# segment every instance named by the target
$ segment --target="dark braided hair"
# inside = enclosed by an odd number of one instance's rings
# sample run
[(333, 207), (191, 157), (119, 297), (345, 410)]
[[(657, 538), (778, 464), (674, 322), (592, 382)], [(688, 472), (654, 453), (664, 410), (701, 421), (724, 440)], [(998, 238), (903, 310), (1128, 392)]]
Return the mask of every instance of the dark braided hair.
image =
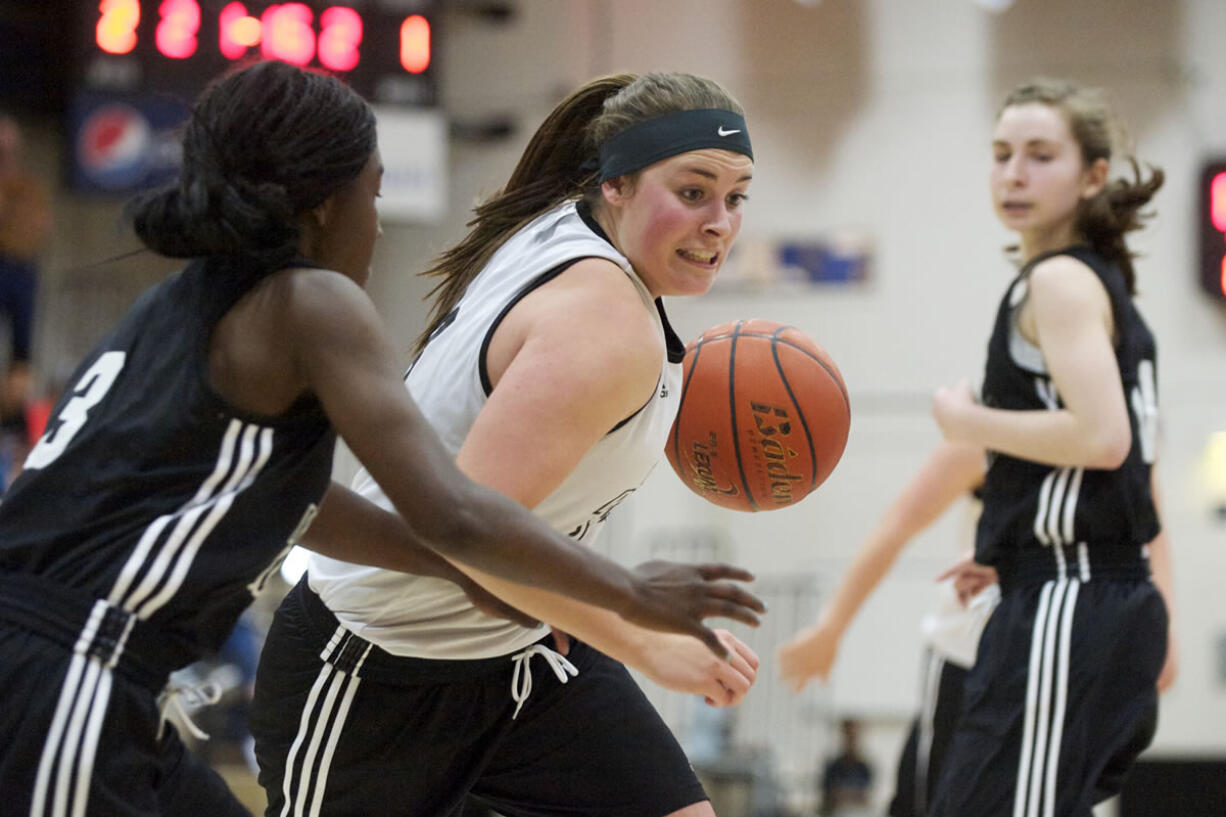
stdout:
[[(1080, 203), (1076, 218), (1076, 230), (1097, 252), (1120, 269), (1130, 294), (1135, 294), (1135, 272), (1132, 261), (1135, 256), (1126, 245), (1125, 234), (1142, 228), (1146, 214), (1140, 211), (1163, 184), (1164, 174), (1160, 168), (1150, 166), (1150, 177), (1144, 180), (1137, 160), (1131, 156), (1125, 156), (1133, 172), (1133, 179), (1119, 178), (1107, 182), (1097, 195)], [(1081, 150), (1083, 164), (1087, 167), (1099, 159), (1112, 160), (1115, 124), (1110, 110), (1100, 92), (1060, 80), (1039, 78), (1017, 87), (1008, 96), (1000, 109), (1030, 103), (1040, 103), (1056, 109), (1065, 117)]]
[(297, 254), (299, 238), (298, 217), (358, 176), (376, 148), (375, 118), (365, 100), (336, 78), (269, 60), (222, 77), (207, 88), (195, 104), (184, 135), (182, 172), (176, 186), (139, 197), (128, 207), (135, 231), (144, 244), (162, 255), (181, 258), (224, 256), (248, 259), (270, 269), (281, 267)]

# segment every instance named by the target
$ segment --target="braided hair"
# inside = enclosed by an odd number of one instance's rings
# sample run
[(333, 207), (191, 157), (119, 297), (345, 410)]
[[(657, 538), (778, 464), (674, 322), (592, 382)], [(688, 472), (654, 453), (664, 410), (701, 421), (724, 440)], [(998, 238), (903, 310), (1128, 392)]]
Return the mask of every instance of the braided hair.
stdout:
[(135, 231), (145, 245), (163, 255), (180, 258), (219, 257), (244, 258), (271, 270), (286, 265), (298, 252), (300, 215), (321, 204), (328, 196), (358, 176), (376, 148), (375, 118), (366, 101), (338, 79), (276, 61), (265, 61), (220, 78), (206, 89), (194, 106), (183, 139), (183, 166), (177, 185), (138, 198), (128, 207)]

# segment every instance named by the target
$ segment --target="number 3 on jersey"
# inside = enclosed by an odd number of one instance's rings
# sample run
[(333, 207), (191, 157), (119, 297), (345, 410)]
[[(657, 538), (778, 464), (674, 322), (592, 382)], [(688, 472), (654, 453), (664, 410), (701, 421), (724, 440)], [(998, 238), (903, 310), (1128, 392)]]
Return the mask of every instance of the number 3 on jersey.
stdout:
[(87, 421), (89, 410), (101, 401), (111, 387), (125, 363), (126, 352), (112, 351), (103, 354), (84, 374), (73, 389), (74, 395), (66, 404), (43, 436), (29, 453), (23, 467), (27, 469), (38, 469), (46, 467), (62, 454), (69, 443)]

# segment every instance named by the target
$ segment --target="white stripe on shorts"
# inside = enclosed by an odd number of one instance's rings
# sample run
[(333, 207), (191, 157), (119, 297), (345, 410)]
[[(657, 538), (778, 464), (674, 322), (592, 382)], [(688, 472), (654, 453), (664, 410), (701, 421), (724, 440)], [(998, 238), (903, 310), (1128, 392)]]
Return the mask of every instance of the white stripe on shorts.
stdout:
[(946, 663), (945, 659), (934, 651), (929, 651), (921, 698), (922, 704), (917, 735), (914, 777), (914, 790), (915, 814), (926, 814), (928, 810), (927, 798), (929, 789), (930, 758), (935, 729), (934, 722), (939, 700), (943, 670)]
[[(350, 634), (340, 624), (320, 656), (324, 662), (304, 704), (298, 731), (286, 757), (282, 789), (284, 801), (280, 816), (287, 817), (292, 813), (296, 817), (318, 817), (323, 804), (329, 770), (351, 704), (356, 694), (361, 679), (340, 670), (327, 661), (330, 656), (343, 648)], [(359, 662), (360, 667), (371, 647), (368, 643)], [(296, 763), (299, 753), (305, 745), (306, 749), (300, 764)], [(313, 772), (317, 758), (321, 758), (318, 770)], [(313, 716), (318, 703), (320, 707), (318, 715)]]
[(1055, 812), (1058, 767), (1066, 710), (1072, 622), (1080, 584), (1079, 580), (1062, 578), (1043, 584), (1033, 626), (1022, 739), (1016, 783), (1013, 817), (1052, 817)]

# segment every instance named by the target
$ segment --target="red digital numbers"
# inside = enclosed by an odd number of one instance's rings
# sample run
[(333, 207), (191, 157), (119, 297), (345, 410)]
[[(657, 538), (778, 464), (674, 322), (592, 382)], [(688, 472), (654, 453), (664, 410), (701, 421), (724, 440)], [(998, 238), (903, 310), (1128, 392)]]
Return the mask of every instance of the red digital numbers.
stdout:
[[(228, 60), (239, 60), (258, 46), (262, 57), (304, 66), (317, 59), (322, 66), (337, 72), (351, 71), (359, 65), (364, 32), (362, 14), (347, 6), (332, 6), (320, 13), (316, 29), (315, 13), (304, 3), (281, 3), (266, 7), (258, 17), (251, 14), (243, 3), (236, 0), (226, 4), (218, 14), (218, 51)], [(158, 21), (154, 35), (156, 50), (163, 56), (174, 59), (186, 59), (196, 54), (202, 19), (198, 0), (162, 0), (158, 7)], [(95, 40), (100, 50), (112, 54), (128, 54), (136, 48), (141, 14), (140, 0), (100, 0)], [(412, 15), (403, 20), (400, 28), (399, 59), (403, 69), (416, 75), (424, 72), (431, 63), (431, 25), (423, 15)]]
[(1209, 192), (1210, 216), (1213, 225), (1219, 232), (1226, 233), (1226, 172), (1217, 172), (1211, 179)]
[(340, 72), (352, 70), (359, 62), (359, 48), (363, 34), (363, 25), (361, 16), (349, 7), (331, 7), (323, 12), (320, 18), (321, 29), (318, 44), (318, 55), (320, 63), (329, 69)]
[[(1210, 181), (1209, 199), (1210, 219), (1214, 228), (1221, 233), (1226, 233), (1226, 172), (1217, 172)], [(1218, 271), (1217, 288), (1220, 295), (1226, 298), (1226, 252), (1221, 257)]]
[(261, 55), (266, 58), (280, 60), (293, 64), (305, 66), (313, 59), (315, 53), (316, 37), (311, 25), (314, 15), (308, 7), (300, 3), (287, 3), (268, 7), (261, 18)]
[(155, 40), (158, 51), (165, 56), (176, 59), (185, 59), (192, 56), (197, 51), (197, 39), (201, 18), (199, 4), (194, 0), (163, 0), (159, 8), (160, 19), (155, 34)]
[(138, 0), (101, 0), (99, 7), (100, 16), (95, 28), (95, 36), (98, 47), (105, 52), (116, 55), (130, 53), (135, 47), (137, 42), (136, 29), (140, 20), (140, 5)]
[(230, 60), (237, 60), (246, 54), (248, 49), (259, 44), (261, 33), (261, 25), (260, 20), (249, 15), (244, 5), (239, 2), (230, 2), (219, 13), (219, 49), (222, 55)]
[(410, 73), (416, 74), (421, 73), (429, 66), (431, 59), (431, 47), (430, 24), (422, 15), (414, 15), (405, 19), (401, 26), (400, 33), (400, 62), (403, 68)]
[(1223, 239), (1226, 235), (1226, 159), (1206, 162), (1202, 169), (1200, 190), (1198, 191), (1201, 241), (1200, 252), (1200, 283), (1205, 292), (1220, 302), (1226, 302), (1226, 243)]

